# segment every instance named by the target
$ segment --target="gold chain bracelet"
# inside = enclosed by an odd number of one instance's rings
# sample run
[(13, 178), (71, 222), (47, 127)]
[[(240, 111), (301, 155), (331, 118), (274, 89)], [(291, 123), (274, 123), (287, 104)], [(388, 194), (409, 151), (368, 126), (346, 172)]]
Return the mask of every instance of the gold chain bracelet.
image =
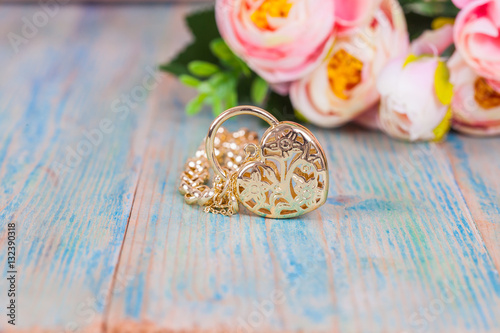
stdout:
[[(181, 175), (181, 183), (179, 187), (180, 193), (184, 195), (186, 203), (191, 204), (197, 204), (204, 207), (205, 212), (218, 213), (223, 215), (230, 216), (238, 212), (238, 203), (230, 182), (224, 182), (221, 177), (215, 176), (213, 188), (208, 187), (209, 173), (210, 165), (207, 158), (204, 142), (197, 150), (194, 158), (190, 158), (186, 163), (184, 172)], [(214, 149), (217, 160), (227, 173), (233, 175), (244, 162), (248, 159), (245, 150), (246, 144), (258, 144), (258, 137), (257, 133), (244, 128), (232, 133), (222, 127), (217, 131), (214, 143)]]

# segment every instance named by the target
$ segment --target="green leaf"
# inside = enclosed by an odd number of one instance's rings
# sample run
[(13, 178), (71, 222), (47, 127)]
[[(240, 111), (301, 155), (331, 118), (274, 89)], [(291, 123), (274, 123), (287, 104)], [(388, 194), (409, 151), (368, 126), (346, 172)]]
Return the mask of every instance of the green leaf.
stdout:
[(191, 73), (200, 77), (207, 77), (212, 75), (218, 72), (219, 71), (219, 67), (211, 63), (205, 61), (195, 60), (188, 63), (188, 68)]
[[(211, 106), (215, 114), (219, 114), (224, 109), (240, 104), (252, 104), (252, 96), (262, 103), (266, 101), (266, 95), (270, 95), (269, 88), (265, 88), (265, 82), (255, 81), (258, 76), (252, 71), (244, 61), (234, 54), (221, 37), (217, 29), (214, 10), (210, 9), (190, 15), (185, 19), (193, 37), (193, 41), (171, 61), (160, 66), (161, 70), (169, 72), (179, 77), (181, 82), (198, 90), (199, 95), (186, 106), (187, 114), (194, 114), (200, 111), (203, 104)], [(279, 97), (275, 104), (275, 108), (280, 115), (280, 119), (295, 119), (289, 98), (284, 96), (284, 103)], [(268, 96), (267, 100), (274, 100), (273, 96)], [(199, 78), (208, 77), (204, 81)]]
[(198, 87), (198, 91), (201, 93), (205, 94), (209, 94), (213, 93), (214, 89), (214, 88), (209, 82), (205, 81), (206, 82), (201, 82), (199, 86)]
[(235, 56), (233, 52), (230, 49), (222, 38), (218, 38), (213, 40), (210, 44), (210, 48), (213, 54), (220, 59), (224, 61), (228, 61)]
[(165, 71), (177, 76), (184, 74), (189, 74), (188, 65), (191, 61), (198, 60), (205, 61), (211, 63), (217, 63), (218, 59), (211, 51), (208, 41), (220, 38), (215, 19), (215, 13), (213, 8), (210, 9), (193, 13), (186, 17), (186, 22), (194, 38), (192, 43), (179, 53), (177, 55), (173, 60), (159, 66), (160, 70)]
[(239, 66), (241, 70), (246, 77), (250, 77), (252, 73), (252, 72), (248, 66), (244, 61), (239, 58), (237, 58), (238, 62), (239, 62)]
[(269, 86), (267, 82), (263, 79), (260, 77), (256, 77), (253, 81), (251, 91), (252, 102), (256, 104), (261, 105), (263, 102), (267, 94)]
[[(238, 105), (237, 89), (238, 81), (238, 77), (227, 73), (222, 76), (222, 79), (214, 86), (214, 95), (217, 99), (221, 101), (221, 108), (226, 109)], [(220, 111), (222, 112), (224, 110), (217, 110), (217, 112)]]
[(236, 70), (243, 73), (247, 77), (251, 76), (252, 72), (246, 63), (232, 52), (232, 51), (227, 45), (222, 38), (219, 38), (214, 40), (210, 43), (210, 47), (212, 51), (212, 53), (220, 59), (222, 63), (226, 64), (227, 66)]
[(216, 88), (220, 85), (224, 83), (227, 79), (228, 75), (224, 72), (219, 72), (210, 77), (210, 78), (208, 81), (208, 82), (212, 87)]
[(196, 88), (197, 87), (200, 85), (201, 81), (189, 75), (183, 74), (184, 75), (180, 75), (179, 80), (184, 84), (188, 86)]
[(191, 116), (198, 113), (201, 109), (204, 101), (207, 96), (206, 94), (199, 94), (199, 95), (192, 99), (186, 106), (186, 113)]
[(226, 99), (228, 95), (236, 90), (236, 87), (238, 83), (238, 77), (236, 76), (231, 75), (227, 75), (225, 79), (220, 85), (218, 90), (223, 98)]
[(212, 105), (213, 113), (216, 117), (224, 111), (223, 108), (221, 99), (218, 96), (214, 95), (213, 97), (213, 101)]
[(294, 113), (298, 121), (303, 123), (307, 123), (309, 122), (307, 118), (297, 110), (295, 108)]
[(222, 38), (219, 38), (214, 40), (210, 43), (210, 47), (213, 54), (221, 60), (221, 62), (225, 64), (234, 69), (241, 69), (241, 64), (242, 60), (237, 56), (233, 52), (227, 45)]
[(410, 1), (406, 0), (401, 2), (403, 7), (406, 12), (412, 12), (423, 16), (432, 17), (440, 16), (455, 17), (458, 13), (458, 8), (449, 0), (412, 0)]
[(410, 35), (410, 39), (412, 40), (420, 36), (423, 31), (430, 29), (435, 18), (440, 17), (446, 17), (451, 18), (456, 17), (458, 10), (454, 5), (451, 0), (399, 0), (400, 3), (404, 10), (406, 18), (408, 30)]

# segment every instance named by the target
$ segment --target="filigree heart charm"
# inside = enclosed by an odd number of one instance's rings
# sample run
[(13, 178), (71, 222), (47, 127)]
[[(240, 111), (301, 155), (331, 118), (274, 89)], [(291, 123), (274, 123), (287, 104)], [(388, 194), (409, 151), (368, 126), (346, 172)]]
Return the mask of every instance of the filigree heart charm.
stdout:
[(328, 183), (327, 162), (319, 143), (309, 130), (298, 124), (291, 122), (282, 122), (267, 130), (260, 142), (260, 147), (255, 147), (255, 160), (244, 164), (239, 170), (236, 182), (236, 192), (241, 203), (249, 210), (259, 215), (272, 218), (288, 218), (298, 216), (309, 212), (319, 207), (326, 201), (328, 189)]
[[(280, 122), (266, 111), (259, 108), (247, 106), (242, 106), (227, 110), (214, 121), (210, 129), (206, 142), (206, 152), (208, 160), (218, 176), (224, 179), (234, 197), (250, 211), (261, 216), (271, 218), (291, 218), (307, 213), (319, 207), (325, 203), (328, 193), (329, 179), (327, 161), (320, 144), (311, 132), (302, 125), (292, 122)], [(264, 134), (259, 145), (249, 144), (245, 147), (247, 157), (242, 165), (230, 175), (218, 165), (215, 152), (213, 148), (214, 135), (225, 120), (239, 114), (249, 114), (257, 116), (267, 121), (271, 126)]]

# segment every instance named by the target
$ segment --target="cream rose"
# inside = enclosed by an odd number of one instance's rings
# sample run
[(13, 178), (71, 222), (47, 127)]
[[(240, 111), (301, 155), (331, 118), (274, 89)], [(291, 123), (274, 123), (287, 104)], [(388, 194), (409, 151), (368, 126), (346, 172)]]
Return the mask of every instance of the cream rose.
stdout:
[(379, 94), (375, 88), (377, 76), (390, 59), (407, 52), (409, 43), (406, 23), (403, 12), (396, 1), (384, 0), (372, 15), (372, 19), (365, 25), (352, 30), (350, 34), (337, 38), (329, 55), (313, 72), (302, 79), (292, 83), (290, 91), (290, 98), (295, 109), (309, 121), (319, 126), (328, 127), (336, 127), (348, 122), (374, 105), (379, 100)]

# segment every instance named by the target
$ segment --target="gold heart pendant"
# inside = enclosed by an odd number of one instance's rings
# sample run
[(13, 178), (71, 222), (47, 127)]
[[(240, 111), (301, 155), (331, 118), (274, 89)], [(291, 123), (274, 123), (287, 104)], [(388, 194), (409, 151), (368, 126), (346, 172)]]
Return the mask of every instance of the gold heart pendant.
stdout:
[[(319, 207), (325, 203), (328, 193), (329, 179), (327, 161), (321, 145), (310, 131), (302, 125), (292, 122), (280, 122), (268, 112), (260, 108), (249, 106), (241, 106), (227, 110), (215, 119), (210, 128), (206, 141), (206, 154), (209, 163), (219, 177), (229, 186), (233, 187), (231, 193), (250, 211), (261, 216), (271, 218), (291, 218), (307, 213)], [(245, 150), (247, 157), (238, 170), (230, 175), (218, 164), (214, 147), (215, 135), (223, 122), (234, 116), (244, 114), (254, 115), (268, 122), (271, 126), (264, 134), (258, 145), (251, 143), (246, 145)]]

